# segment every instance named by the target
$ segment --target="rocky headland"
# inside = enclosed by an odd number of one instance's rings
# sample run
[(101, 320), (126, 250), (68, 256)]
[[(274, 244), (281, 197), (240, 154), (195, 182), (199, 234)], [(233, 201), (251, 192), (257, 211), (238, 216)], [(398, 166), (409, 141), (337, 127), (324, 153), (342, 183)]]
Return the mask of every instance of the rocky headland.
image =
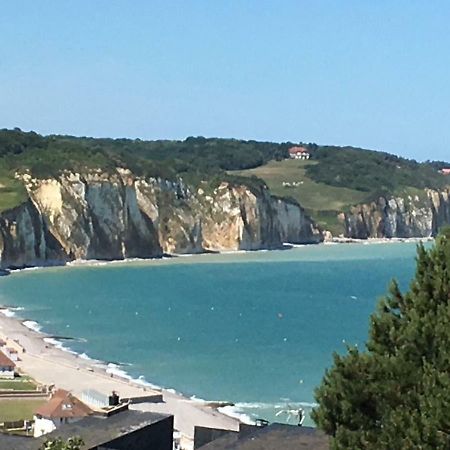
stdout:
[(358, 239), (377, 238), (426, 238), (435, 236), (439, 228), (450, 223), (450, 190), (446, 189), (438, 191), (428, 189), (421, 195), (400, 197), (396, 196), (388, 197), (379, 197), (377, 201), (352, 207), (349, 212), (342, 212), (338, 217), (345, 227), (345, 237)]
[(280, 248), (284, 242), (298, 243), (317, 243), (323, 240), (322, 233), (298, 203), (272, 196), (266, 187), (255, 188), (223, 182), (214, 187), (207, 183), (195, 188), (188, 185), (180, 178), (174, 181), (157, 178), (143, 178), (135, 176), (131, 171), (119, 168), (114, 171), (91, 170), (85, 173), (64, 172), (56, 177), (41, 179), (24, 172), (20, 177), (26, 188), (28, 199), (18, 206), (0, 214), (0, 264), (4, 269), (59, 264), (80, 259), (118, 260), (128, 258), (152, 258), (168, 254), (198, 253), (210, 251), (256, 250)]

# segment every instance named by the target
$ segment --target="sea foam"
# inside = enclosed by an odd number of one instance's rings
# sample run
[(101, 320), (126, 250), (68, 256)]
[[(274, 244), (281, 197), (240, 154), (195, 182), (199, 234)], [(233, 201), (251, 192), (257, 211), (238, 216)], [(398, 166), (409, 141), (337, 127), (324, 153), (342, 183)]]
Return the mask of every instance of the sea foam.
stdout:
[(120, 367), (122, 367), (117, 364), (111, 362), (107, 364), (106, 372), (109, 374), (114, 375), (118, 377), (123, 378), (128, 380), (132, 380), (132, 378), (127, 372), (120, 368)]
[(243, 423), (250, 425), (254, 425), (255, 421), (248, 415), (240, 411), (238, 407), (234, 406), (223, 406), (225, 407), (220, 407), (219, 406), (218, 411), (230, 417), (237, 419)]
[(0, 311), (0, 313), (7, 317), (13, 317), (15, 316), (15, 312), (9, 308), (1, 308)]
[(40, 324), (38, 322), (30, 320), (26, 320), (22, 322), (24, 326), (31, 330), (36, 332), (39, 333), (41, 332), (42, 328)]

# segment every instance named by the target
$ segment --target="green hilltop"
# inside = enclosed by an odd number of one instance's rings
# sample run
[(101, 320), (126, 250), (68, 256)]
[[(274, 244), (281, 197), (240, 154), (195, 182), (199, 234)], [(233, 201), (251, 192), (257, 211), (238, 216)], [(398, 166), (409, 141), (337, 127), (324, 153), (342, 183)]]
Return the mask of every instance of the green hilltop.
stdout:
[(303, 205), (316, 221), (324, 227), (337, 233), (339, 226), (336, 219), (336, 214), (357, 203), (372, 201), (381, 195), (422, 195), (424, 188), (442, 189), (449, 184), (450, 179), (439, 172), (440, 168), (447, 167), (444, 162), (418, 162), (386, 153), (350, 147), (324, 146), (313, 144), (302, 144), (311, 154), (310, 160), (299, 160), (289, 159), (289, 148), (300, 144), (291, 142), (277, 143), (215, 138), (190, 137), (182, 141), (168, 140), (113, 139), (65, 136), (58, 135), (42, 136), (36, 133), (2, 129), (0, 133), (0, 211), (15, 207), (27, 198), (24, 188), (13, 176), (17, 171), (28, 170), (37, 177), (54, 176), (65, 170), (83, 171), (94, 168), (110, 171), (117, 167), (126, 167), (138, 175), (173, 179), (180, 176), (189, 184), (196, 185), (201, 181), (208, 181), (213, 184), (225, 179), (233, 183), (244, 183), (255, 189), (265, 184), (278, 196), (291, 198)]
[(311, 158), (307, 160), (286, 159), (281, 161), (272, 161), (259, 167), (236, 172), (241, 176), (254, 176), (263, 179), (274, 194), (281, 196), (290, 196), (300, 203), (319, 225), (337, 234), (342, 233), (342, 225), (337, 218), (338, 213), (348, 210), (352, 205), (371, 202), (382, 196), (403, 196), (412, 195), (422, 197), (425, 193), (424, 188), (441, 189), (450, 184), (450, 177), (440, 174), (439, 169), (448, 166), (443, 162), (429, 162), (421, 163), (386, 153), (349, 147), (318, 146), (313, 144), (304, 146), (311, 152)]

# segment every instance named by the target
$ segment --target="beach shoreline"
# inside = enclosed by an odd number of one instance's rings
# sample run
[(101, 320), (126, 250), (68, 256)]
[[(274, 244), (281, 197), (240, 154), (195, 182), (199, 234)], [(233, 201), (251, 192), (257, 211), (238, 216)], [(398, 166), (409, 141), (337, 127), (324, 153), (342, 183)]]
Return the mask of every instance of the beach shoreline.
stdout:
[(410, 237), (404, 238), (400, 237), (384, 238), (374, 238), (360, 239), (345, 237), (333, 237), (331, 241), (327, 241), (322, 244), (359, 244), (365, 245), (370, 244), (386, 244), (409, 243), (432, 242), (436, 238), (432, 237)]
[[(80, 395), (83, 389), (90, 388), (96, 389), (95, 383), (105, 384), (103, 391), (109, 394), (111, 390), (116, 390), (124, 397), (123, 393), (132, 390), (135, 396), (154, 391), (163, 395), (166, 404), (150, 403), (132, 406), (142, 410), (175, 414), (175, 427), (192, 440), (194, 425), (208, 426), (218, 428), (237, 429), (240, 419), (249, 420), (233, 407), (217, 408), (218, 401), (227, 399), (216, 399), (209, 401), (200, 401), (186, 396), (168, 387), (160, 387), (146, 381), (135, 379), (128, 375), (120, 364), (92, 359), (84, 353), (78, 354), (67, 347), (73, 338), (66, 336), (51, 336), (41, 329), (40, 324), (32, 319), (20, 318), (27, 315), (23, 309), (14, 305), (14, 299), (11, 299), (11, 306), (0, 306), (0, 333), (19, 340), (27, 350), (23, 363), (19, 364), (25, 372), (44, 384), (51, 384), (56, 379), (47, 373), (50, 369), (45, 370), (45, 363), (51, 367), (58, 366), (60, 376), (68, 380), (73, 379), (73, 385), (65, 382), (63, 388)], [(221, 256), (254, 253), (259, 251), (237, 251), (215, 254), (207, 253), (188, 255), (174, 255), (173, 257), (153, 259), (134, 259), (111, 261), (102, 261), (92, 260), (71, 262), (62, 266), (51, 266), (58, 269), (67, 268), (126, 265), (131, 264), (148, 264), (166, 262), (201, 262), (206, 263), (217, 262)], [(323, 243), (324, 246), (343, 244), (365, 245), (426, 242), (432, 240), (428, 238), (405, 239), (376, 239)], [(81, 373), (89, 378), (94, 385), (81, 384), (74, 378)], [(12, 275), (22, 272), (48, 269), (52, 267), (34, 267), (14, 270)], [(293, 246), (291, 248), (310, 247), (310, 245)], [(208, 407), (207, 404), (215, 404), (215, 408)], [(62, 383), (55, 383), (60, 388)]]
[(224, 256), (241, 255), (279, 251), (289, 251), (289, 250), (309, 247), (337, 245), (374, 245), (385, 244), (420, 243), (433, 242), (435, 237), (385, 238), (375, 238), (359, 239), (342, 237), (334, 237), (333, 239), (319, 243), (311, 244), (305, 244), (283, 243), (283, 247), (276, 249), (242, 250), (220, 251), (214, 252), (208, 251), (197, 253), (168, 254), (161, 257), (143, 258), (129, 258), (113, 260), (89, 259), (78, 259), (66, 262), (59, 262), (55, 261), (45, 265), (39, 265), (16, 268), (1, 268), (1, 272), (0, 276), (4, 276), (25, 271), (30, 271), (70, 267), (74, 268), (81, 267), (116, 266), (132, 264), (158, 263), (181, 260), (191, 260), (191, 257), (197, 263), (202, 262), (207, 263), (216, 262), (211, 260), (211, 257)]
[[(92, 359), (62, 346), (61, 341), (36, 328), (37, 322), (23, 319), (15, 314), (11, 307), (0, 306), (0, 337), (15, 341), (26, 350), (18, 356), (20, 360), (16, 363), (20, 372), (30, 376), (42, 385), (65, 389), (80, 397), (83, 391), (87, 389), (94, 389), (104, 394), (109, 394), (113, 391), (118, 392), (121, 398), (152, 397), (156, 399), (162, 395), (163, 402), (148, 401), (129, 405), (131, 409), (161, 413), (173, 414), (175, 419), (175, 429), (179, 431), (183, 437), (187, 448), (193, 443), (194, 426), (204, 426), (214, 428), (237, 430), (239, 426), (239, 420), (219, 411), (220, 402), (210, 402), (191, 399), (171, 389), (161, 388), (150, 383), (131, 378), (115, 364)], [(59, 339), (66, 339), (60, 335)]]

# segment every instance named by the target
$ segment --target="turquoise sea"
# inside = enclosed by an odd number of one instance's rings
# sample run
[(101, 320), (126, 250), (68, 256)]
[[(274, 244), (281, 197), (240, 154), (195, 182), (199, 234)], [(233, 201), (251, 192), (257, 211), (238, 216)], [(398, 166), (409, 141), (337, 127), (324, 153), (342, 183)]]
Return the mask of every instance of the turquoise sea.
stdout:
[(405, 289), (414, 272), (415, 243), (411, 243), (308, 246), (282, 251), (190, 256), (161, 260), (77, 266), (24, 271), (0, 279), (0, 303), (25, 308), (18, 313), (22, 318), (37, 321), (46, 333), (83, 339), (63, 344), (92, 358), (116, 363), (115, 370), (124, 370), (131, 376), (198, 398), (236, 402), (236, 412), (273, 420), (276, 412), (289, 404), (311, 405), (314, 401), (313, 393), (332, 357), (332, 351), (345, 351), (345, 343), (363, 345), (367, 334), (369, 317), (379, 297), (384, 294), (392, 277), (397, 278)]

